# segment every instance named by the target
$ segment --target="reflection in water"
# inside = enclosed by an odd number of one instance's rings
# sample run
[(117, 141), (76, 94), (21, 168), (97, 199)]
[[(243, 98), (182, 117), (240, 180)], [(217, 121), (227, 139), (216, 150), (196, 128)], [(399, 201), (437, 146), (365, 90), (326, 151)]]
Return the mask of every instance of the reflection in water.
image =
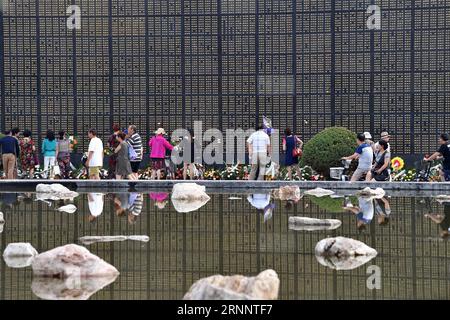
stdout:
[(375, 199), (375, 210), (377, 217), (377, 221), (379, 225), (386, 225), (388, 224), (390, 219), (391, 209), (389, 202), (384, 196), (383, 198), (379, 199)]
[(7, 266), (11, 268), (23, 268), (31, 266), (32, 263), (34, 259), (34, 256), (3, 256), (4, 260)]
[(343, 209), (352, 213), (355, 214), (357, 220), (356, 225), (358, 230), (362, 230), (366, 229), (366, 226), (370, 224), (373, 218), (374, 214), (374, 208), (373, 199), (361, 196), (358, 196), (358, 206), (354, 206), (350, 200), (347, 197), (345, 201), (345, 206)]
[(104, 209), (104, 195), (101, 193), (89, 193), (88, 196), (88, 203), (90, 215), (89, 217), (89, 221), (91, 222), (95, 221), (97, 217), (99, 217), (102, 213)]
[(350, 270), (355, 269), (365, 264), (377, 256), (377, 251), (360, 241), (343, 237), (337, 237), (335, 238), (327, 238), (318, 242), (315, 248), (315, 254), (318, 262), (324, 266), (338, 270)]
[(264, 223), (272, 218), (274, 207), (275, 209), (275, 204), (272, 202), (270, 193), (260, 193), (258, 194), (250, 194), (247, 198), (248, 202), (255, 208), (257, 209), (258, 213), (263, 214), (264, 218)]
[(94, 294), (115, 281), (118, 275), (110, 275), (112, 276), (95, 277), (85, 278), (74, 276), (63, 279), (48, 277), (33, 277), (31, 288), (33, 293), (39, 298), (47, 300), (87, 300)]
[[(449, 208), (431, 199), (392, 197), (365, 202), (353, 196), (334, 199), (330, 197), (314, 198), (304, 197), (298, 202), (281, 201), (265, 193), (249, 196), (242, 194), (212, 194), (209, 202), (189, 214), (178, 214), (167, 192), (161, 191), (147, 195), (124, 193), (103, 194), (99, 193), (81, 194), (77, 199), (51, 202), (51, 208), (44, 203), (35, 201), (36, 195), (0, 193), (5, 223), (3, 232), (0, 236), (0, 248), (2, 252), (11, 242), (30, 242), (40, 253), (68, 243), (79, 243), (79, 239), (85, 237), (149, 236), (149, 241), (94, 242), (88, 246), (91, 252), (114, 265), (122, 273), (116, 282), (96, 293), (93, 285), (86, 284), (78, 291), (60, 281), (43, 288), (35, 287), (31, 292), (32, 268), (10, 269), (4, 261), (0, 261), (0, 273), (4, 279), (0, 288), (0, 299), (36, 299), (35, 291), (39, 297), (89, 296), (93, 299), (181, 299), (196, 280), (216, 274), (253, 276), (266, 269), (274, 269), (280, 277), (280, 299), (450, 299), (450, 279), (445, 276), (450, 267), (450, 248), (445, 241), (435, 242), (441, 232), (447, 230)], [(379, 255), (368, 263), (352, 270), (338, 271), (322, 266), (315, 257), (314, 248), (321, 239), (342, 236), (362, 241), (378, 251)], [(288, 220), (291, 216), (341, 220), (343, 225), (339, 229), (302, 232), (290, 230)], [(383, 287), (375, 291), (366, 288), (366, 268), (374, 263), (382, 268)], [(54, 209), (71, 203), (78, 208), (76, 215), (65, 214)], [(355, 225), (355, 220), (365, 222), (366, 232), (359, 232)], [(424, 218), (423, 214), (433, 214), (436, 219)], [(276, 205), (277, 214), (267, 218)], [(238, 202), (233, 198), (249, 199)], [(261, 214), (266, 213), (266, 224)], [(344, 209), (354, 206), (355, 210)], [(90, 224), (88, 218), (96, 222)]]
[(151, 192), (149, 195), (150, 199), (152, 199), (155, 203), (155, 205), (158, 209), (163, 210), (166, 206), (168, 202), (168, 200), (169, 194), (165, 192)]
[(444, 210), (443, 214), (435, 213), (431, 212), (431, 207), (430, 209), (424, 216), (432, 221), (437, 224), (439, 224), (440, 229), (440, 233), (439, 233), (441, 238), (446, 239), (449, 237), (450, 233), (450, 203), (446, 202), (443, 203)]
[(121, 236), (90, 236), (82, 237), (78, 240), (83, 244), (88, 245), (98, 242), (107, 242), (124, 241), (128, 240), (137, 241), (148, 242), (150, 237), (146, 236), (125, 236), (119, 235)]

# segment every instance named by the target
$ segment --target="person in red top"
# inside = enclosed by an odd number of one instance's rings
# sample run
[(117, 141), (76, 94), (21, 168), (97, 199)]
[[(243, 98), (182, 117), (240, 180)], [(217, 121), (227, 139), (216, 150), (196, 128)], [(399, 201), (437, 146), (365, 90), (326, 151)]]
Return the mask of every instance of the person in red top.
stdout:
[(174, 147), (164, 138), (165, 132), (164, 128), (159, 128), (156, 132), (156, 136), (152, 137), (149, 142), (149, 146), (151, 150), (150, 157), (152, 161), (152, 170), (151, 179), (155, 179), (156, 176), (159, 181), (161, 177), (161, 170), (165, 168), (165, 162), (164, 164), (165, 159), (166, 149), (173, 150)]

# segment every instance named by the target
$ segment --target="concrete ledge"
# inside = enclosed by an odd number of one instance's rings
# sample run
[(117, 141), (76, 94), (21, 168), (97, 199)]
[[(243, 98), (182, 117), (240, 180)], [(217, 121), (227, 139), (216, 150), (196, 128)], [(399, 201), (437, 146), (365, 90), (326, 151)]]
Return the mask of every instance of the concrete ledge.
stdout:
[[(426, 191), (439, 192), (439, 194), (450, 194), (450, 183), (405, 182), (357, 182), (353, 183), (336, 181), (238, 181), (194, 180), (195, 183), (206, 186), (207, 190), (216, 190), (224, 192), (230, 192), (234, 190), (249, 192), (257, 190), (272, 189), (287, 185), (297, 185), (304, 190), (320, 187), (320, 188), (345, 191), (360, 190), (366, 187), (375, 188), (380, 187), (387, 191), (406, 192), (407, 191), (412, 193)], [(0, 180), (0, 192), (17, 191), (34, 191), (37, 185), (41, 183), (47, 184), (58, 183), (64, 185), (70, 189), (85, 192), (99, 190), (107, 192), (112, 192), (133, 190), (145, 192), (145, 191), (168, 190), (172, 189), (173, 185), (177, 183), (189, 182), (190, 181), (172, 180), (163, 180), (159, 181), (151, 180), (145, 180), (131, 181), (123, 180), (119, 181), (115, 180), (101, 180), (97, 181), (89, 180)]]

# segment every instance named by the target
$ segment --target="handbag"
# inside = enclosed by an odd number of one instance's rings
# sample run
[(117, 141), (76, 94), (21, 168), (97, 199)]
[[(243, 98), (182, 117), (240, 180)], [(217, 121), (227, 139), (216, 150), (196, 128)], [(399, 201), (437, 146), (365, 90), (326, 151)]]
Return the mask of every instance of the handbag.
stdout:
[(296, 147), (293, 149), (292, 154), (292, 155), (294, 158), (301, 157), (303, 153), (302, 149), (299, 147), (297, 147), (297, 138), (298, 140), (297, 136), (294, 136), (295, 140)]

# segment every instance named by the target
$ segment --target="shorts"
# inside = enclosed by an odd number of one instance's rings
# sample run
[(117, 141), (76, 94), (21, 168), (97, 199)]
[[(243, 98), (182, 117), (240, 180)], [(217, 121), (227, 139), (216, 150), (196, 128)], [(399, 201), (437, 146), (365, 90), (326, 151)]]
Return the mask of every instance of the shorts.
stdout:
[(95, 175), (99, 175), (100, 173), (100, 171), (101, 167), (89, 167), (89, 175), (91, 176)]
[(132, 171), (134, 173), (138, 173), (140, 167), (141, 161), (133, 161), (135, 162), (130, 162)]
[(365, 178), (365, 176), (370, 169), (363, 169), (357, 168), (353, 174), (352, 179), (355, 177), (356, 181), (360, 180), (360, 178), (364, 176)]
[(165, 169), (165, 159), (163, 158), (151, 158), (152, 164), (152, 169), (155, 170), (160, 170)]

